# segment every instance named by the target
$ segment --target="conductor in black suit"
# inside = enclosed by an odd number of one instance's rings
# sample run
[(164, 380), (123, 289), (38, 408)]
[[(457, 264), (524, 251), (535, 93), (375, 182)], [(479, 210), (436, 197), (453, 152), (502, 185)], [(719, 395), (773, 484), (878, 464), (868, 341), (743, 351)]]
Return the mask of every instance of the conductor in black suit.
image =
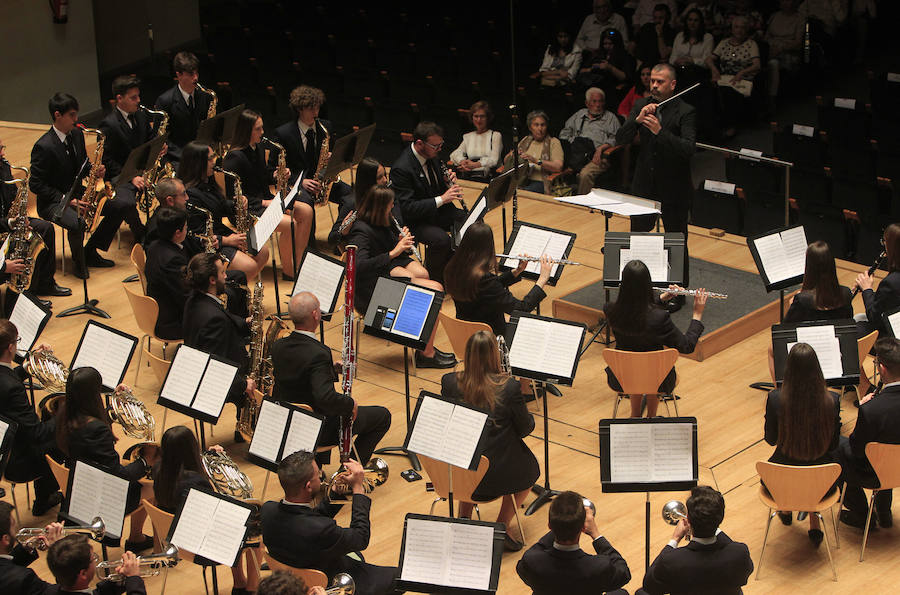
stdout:
[[(41, 595), (53, 586), (40, 579), (28, 566), (39, 557), (36, 551), (30, 551), (17, 542), (16, 535), (18, 529), (12, 505), (4, 501), (0, 503), (0, 593), (14, 593), (20, 595)], [(46, 526), (46, 534), (39, 536), (38, 540), (42, 542), (48, 547), (61, 538), (63, 525), (59, 523), (52, 523)]]
[[(77, 127), (79, 105), (74, 97), (66, 93), (57, 93), (49, 100), (48, 107), (53, 125), (34, 145), (31, 154), (31, 174), (29, 186), (36, 196), (37, 212), (42, 219), (55, 223), (66, 229), (70, 246), (80, 246), (84, 241), (83, 220), (79, 215), (88, 204), (80, 200), (84, 190), (80, 182), (90, 171), (90, 163), (87, 159), (84, 136), (81, 129)], [(93, 235), (84, 247), (87, 266), (111, 266), (108, 261), (95, 259), (98, 244)], [(86, 279), (87, 272), (76, 259), (75, 266), (75, 276)], [(63, 197), (69, 193), (70, 189), (74, 189), (66, 206), (61, 204)], [(105, 174), (105, 167), (101, 164), (99, 170), (101, 177)]]
[(196, 138), (200, 122), (208, 116), (212, 96), (197, 89), (199, 61), (193, 53), (183, 51), (176, 54), (173, 61), (177, 84), (159, 96), (155, 104), (155, 109), (166, 111), (169, 115), (167, 160), (176, 164), (180, 160), (183, 147)]
[[(334, 383), (338, 380), (330, 349), (319, 341), (315, 334), (322, 316), (317, 297), (308, 292), (301, 292), (291, 298), (289, 306), (289, 313), (295, 329), (290, 335), (274, 342), (270, 350), (274, 372), (273, 398), (277, 400), (310, 405), (315, 412), (326, 416), (321, 433), (320, 445), (339, 445), (340, 421), (341, 416), (353, 416), (353, 432), (356, 436), (355, 444), (357, 453), (362, 464), (366, 464), (378, 443), (390, 428), (391, 414), (386, 408), (379, 406), (359, 406), (355, 400), (334, 389)], [(328, 463), (328, 453), (323, 453), (320, 460), (324, 463)]]
[[(252, 397), (256, 382), (247, 377), (249, 362), (246, 347), (249, 336), (249, 320), (228, 312), (219, 297), (225, 291), (225, 266), (219, 255), (202, 253), (193, 257), (188, 264), (187, 283), (192, 290), (185, 304), (183, 320), (184, 345), (221, 357), (237, 366), (238, 370), (228, 394), (227, 401), (236, 404), (238, 418), (245, 394)], [(234, 442), (245, 442), (239, 432), (235, 431)]]
[[(523, 555), (516, 567), (518, 575), (533, 591), (534, 595), (553, 595), (563, 590), (569, 595), (602, 593), (628, 593), (621, 588), (632, 579), (627, 563), (618, 552), (600, 533), (591, 510), (585, 507), (582, 496), (572, 491), (565, 491), (553, 500), (549, 512), (549, 526), (551, 531), (545, 535)], [(579, 540), (582, 532), (590, 536), (595, 554), (587, 553), (579, 547)]]
[[(867, 395), (861, 400), (855, 427), (849, 438), (841, 437), (838, 449), (838, 455), (842, 469), (842, 478), (847, 484), (844, 500), (845, 509), (841, 512), (840, 519), (843, 523), (859, 528), (864, 527), (868, 509), (866, 498), (862, 488), (875, 488), (881, 485), (866, 455), (865, 446), (871, 442), (900, 444), (900, 339), (884, 337), (875, 342), (876, 360), (883, 384), (881, 390)], [(883, 528), (892, 527), (892, 490), (882, 490), (875, 495), (872, 523), (876, 519)]]
[(90, 586), (96, 574), (96, 566), (99, 560), (92, 548), (87, 536), (83, 534), (73, 534), (65, 537), (54, 543), (48, 551), (47, 563), (57, 582), (58, 588), (51, 587), (45, 592), (53, 595), (71, 593), (92, 593), (96, 595), (116, 595), (124, 593), (128, 595), (146, 595), (145, 585), (140, 575), (141, 570), (137, 556), (132, 551), (125, 551), (122, 556), (122, 563), (114, 569), (115, 573), (124, 576), (123, 583), (107, 579), (97, 583), (94, 589), (90, 591)]
[[(99, 129), (106, 135), (103, 163), (106, 167), (108, 179), (113, 180), (119, 176), (132, 150), (155, 137), (150, 117), (145, 111), (140, 109), (140, 81), (135, 75), (121, 75), (112, 81), (112, 92), (115, 99), (115, 106), (99, 125)], [(142, 243), (145, 229), (136, 209), (136, 195), (145, 189), (144, 178), (138, 174), (128, 181), (119, 181), (114, 200), (106, 202), (103, 209), (103, 219), (92, 235), (96, 240), (98, 249), (107, 251), (123, 220), (127, 223), (133, 232), (136, 243)]]
[(344, 477), (352, 489), (352, 509), (349, 527), (341, 527), (332, 519), (341, 507), (328, 504), (325, 498), (314, 508), (311, 501), (319, 494), (321, 486), (320, 471), (312, 453), (300, 450), (284, 458), (278, 466), (278, 477), (284, 491), (284, 497), (280, 502), (268, 501), (262, 507), (262, 536), (270, 555), (278, 561), (295, 567), (316, 569), (325, 573), (330, 582), (336, 574), (343, 572), (353, 577), (358, 595), (378, 595), (395, 592), (392, 586), (398, 572), (396, 568), (373, 565), (347, 556), (367, 549), (370, 539), (370, 514), (371, 500), (364, 492), (364, 473), (360, 464), (352, 459), (345, 464), (347, 471)]
[[(662, 221), (666, 232), (683, 232), (687, 241), (688, 221), (693, 191), (690, 160), (695, 151), (696, 127), (696, 114), (694, 108), (680, 99), (673, 99), (657, 110), (657, 104), (673, 96), (676, 86), (676, 71), (671, 65), (663, 63), (655, 65), (651, 72), (651, 96), (636, 101), (628, 118), (616, 134), (616, 145), (631, 143), (639, 131), (641, 143), (631, 189), (634, 195), (661, 202)], [(632, 216), (631, 229), (636, 232), (651, 232), (656, 222), (656, 215)], [(684, 266), (684, 285), (689, 287), (689, 259), (685, 253)], [(671, 303), (670, 312), (684, 304), (684, 296), (680, 296)]]
[[(687, 519), (682, 519), (676, 526), (673, 537), (656, 558), (645, 575), (642, 589), (636, 592), (654, 595), (669, 593), (673, 595), (687, 594), (698, 595), (702, 594), (717, 595), (739, 594), (753, 570), (753, 564), (746, 544), (735, 542), (718, 528), (724, 517), (725, 505), (722, 494), (708, 486), (697, 486), (691, 490), (691, 495), (686, 502)], [(683, 547), (678, 548), (678, 543), (690, 533), (690, 541)]]
[(187, 235), (187, 213), (170, 207), (164, 207), (158, 210), (157, 229), (160, 237), (147, 247), (145, 273), (147, 280), (147, 295), (155, 299), (160, 309), (155, 328), (156, 335), (162, 339), (178, 340), (183, 338), (182, 327), (184, 309), (187, 297), (187, 287), (185, 281), (185, 273), (188, 263), (188, 255), (183, 244)]
[(449, 183), (442, 174), (438, 155), (444, 143), (444, 133), (442, 128), (433, 122), (426, 121), (418, 123), (413, 133), (414, 142), (400, 154), (390, 169), (390, 179), (403, 215), (404, 223), (409, 226), (414, 236), (427, 246), (425, 265), (431, 279), (443, 283), (444, 267), (451, 256), (452, 248), (448, 233), (456, 222), (460, 224), (465, 221), (467, 215), (465, 211), (456, 207), (453, 202), (463, 199), (462, 189), (456, 184), (455, 174), (451, 172)]

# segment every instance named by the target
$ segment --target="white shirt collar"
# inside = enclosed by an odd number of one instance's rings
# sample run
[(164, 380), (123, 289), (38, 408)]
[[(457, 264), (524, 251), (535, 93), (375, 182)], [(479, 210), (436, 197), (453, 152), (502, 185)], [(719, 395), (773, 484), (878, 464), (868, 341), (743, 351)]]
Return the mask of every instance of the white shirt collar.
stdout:
[(580, 545), (576, 543), (577, 544), (560, 544), (554, 540), (553, 544), (553, 548), (560, 551), (576, 551), (580, 549)]
[(186, 92), (180, 85), (181, 84), (177, 84), (177, 87), (183, 98), (186, 104), (189, 104), (189, 98), (193, 95), (191, 94)]
[(706, 538), (700, 537), (692, 536), (691, 541), (696, 542), (703, 545), (711, 545), (716, 543), (717, 537), (720, 532), (721, 534), (721, 529), (717, 528), (716, 532), (715, 532), (714, 536), (710, 537), (704, 537)]
[(117, 106), (115, 107), (129, 125), (130, 126), (129, 116), (133, 116), (133, 114), (129, 114)]
[(309, 126), (300, 120), (297, 120), (299, 130), (301, 134), (304, 138), (308, 130), (313, 129), (315, 135), (315, 121), (313, 126)]
[(900, 381), (895, 381), (897, 382), (893, 382), (885, 384), (882, 386), (882, 390), (883, 390), (887, 388), (900, 385)]
[(67, 135), (63, 133), (53, 125), (52, 128), (61, 142), (65, 144), (66, 139)]
[(313, 332), (305, 330), (297, 329), (296, 328), (293, 332), (297, 334), (304, 335), (309, 337), (315, 340), (318, 340), (317, 336)]
[(12, 364), (13, 363), (0, 361), (0, 365), (4, 366), (12, 370), (14, 368)]
[(1, 556), (0, 554), (0, 558), (11, 560), (14, 560), (13, 555), (3, 554)]
[(215, 301), (219, 304), (224, 308), (225, 306), (224, 302), (217, 296), (209, 293), (204, 294), (206, 295)]
[(286, 505), (293, 506), (297, 506), (301, 507), (312, 508), (312, 506), (310, 503), (292, 502), (282, 498), (281, 503), (282, 503)]

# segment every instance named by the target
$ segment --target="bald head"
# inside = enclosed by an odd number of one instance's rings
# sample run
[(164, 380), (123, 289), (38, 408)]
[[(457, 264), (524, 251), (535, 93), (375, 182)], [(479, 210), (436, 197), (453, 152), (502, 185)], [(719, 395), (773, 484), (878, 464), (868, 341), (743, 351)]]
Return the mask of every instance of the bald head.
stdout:
[(291, 298), (289, 306), (289, 315), (296, 329), (314, 331), (318, 325), (321, 315), (319, 302), (315, 295), (309, 292), (300, 292)]

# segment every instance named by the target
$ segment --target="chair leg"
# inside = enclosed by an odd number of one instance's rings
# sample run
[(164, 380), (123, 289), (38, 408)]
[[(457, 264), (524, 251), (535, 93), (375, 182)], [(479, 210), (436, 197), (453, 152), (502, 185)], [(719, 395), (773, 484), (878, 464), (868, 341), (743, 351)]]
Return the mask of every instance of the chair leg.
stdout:
[(164, 595), (166, 586), (169, 568), (170, 567), (166, 566), (163, 572), (163, 580), (160, 595)]
[(869, 529), (869, 522), (870, 524), (874, 505), (874, 500), (878, 490), (873, 488), (871, 496), (865, 523), (863, 538), (861, 545), (860, 556), (859, 560), (861, 563), (864, 559), (864, 555)]
[(659, 395), (659, 400), (662, 401), (666, 408), (667, 413), (667, 417), (671, 417), (671, 411), (669, 405), (669, 399), (670, 395)]
[(479, 521), (483, 520), (481, 519), (480, 510), (477, 504), (474, 505), (474, 510), (476, 514)]
[(824, 531), (824, 521), (822, 516), (820, 512), (813, 512), (819, 520), (820, 525), (823, 529), (823, 533), (826, 550), (831, 568), (832, 571), (833, 581), (837, 582), (837, 576), (827, 535), (827, 531)]
[(763, 544), (762, 547), (759, 560), (757, 565), (757, 569), (756, 573), (755, 580), (759, 580), (759, 576), (761, 569), (765, 548), (766, 548), (767, 540), (772, 520), (777, 513), (777, 511), (770, 509), (770, 513), (767, 521)]
[(834, 513), (834, 509), (833, 505), (830, 509), (832, 521), (833, 528), (835, 537), (835, 541), (836, 549), (840, 549), (838, 530), (837, 518)]
[(523, 543), (527, 543), (527, 541), (523, 525), (522, 524), (519, 513), (519, 508), (515, 501), (515, 496), (511, 494), (512, 495), (507, 496), (512, 499), (513, 504), (514, 508), (516, 521), (520, 532), (520, 536)]
[[(149, 336), (145, 335), (140, 338), (138, 347), (138, 351), (139, 355), (136, 368), (134, 383), (135, 387), (138, 385), (138, 381), (141, 368), (142, 357), (143, 353), (143, 346), (145, 338), (149, 341)], [(148, 350), (149, 352), (149, 345)]]
[(30, 487), (30, 483), (26, 482), (25, 484), (26, 494), (26, 508), (31, 508), (30, 504), (32, 500), (31, 499)]
[(616, 419), (617, 415), (617, 412), (620, 401), (624, 396), (622, 393), (617, 393), (617, 394), (614, 401), (614, 408), (612, 416), (613, 419)]
[(10, 482), (10, 486), (11, 486), (10, 490), (12, 498), (14, 510), (17, 522), (17, 525), (21, 526), (21, 524), (17, 502), (15, 489), (17, 484), (14, 482)]
[(205, 591), (206, 595), (209, 595), (209, 588), (207, 580), (207, 566), (202, 566), (202, 576), (203, 578)]
[(671, 395), (676, 417), (679, 417), (678, 406), (678, 400), (677, 396), (673, 393)]

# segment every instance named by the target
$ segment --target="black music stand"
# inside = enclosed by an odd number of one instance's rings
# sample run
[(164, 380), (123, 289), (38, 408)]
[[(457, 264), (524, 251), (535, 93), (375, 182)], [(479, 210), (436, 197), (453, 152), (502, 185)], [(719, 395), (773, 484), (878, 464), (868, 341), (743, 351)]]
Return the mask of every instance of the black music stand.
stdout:
[[(504, 246), (504, 253), (516, 256), (520, 253), (531, 252), (522, 246), (535, 245), (541, 249), (541, 253), (527, 255), (534, 257), (539, 257), (545, 254), (555, 259), (566, 259), (572, 250), (577, 234), (521, 221), (514, 224), (510, 236)], [(539, 277), (539, 264), (530, 262), (528, 267), (521, 273), (520, 278), (535, 280)], [(547, 281), (548, 285), (555, 286), (559, 280), (564, 269), (565, 264), (554, 264), (555, 270)], [(550, 243), (532, 242), (527, 238), (535, 236), (539, 238), (550, 237), (562, 241), (563, 245), (561, 251), (558, 241), (551, 247)], [(518, 263), (518, 259), (514, 258), (503, 259), (500, 263), (500, 267), (507, 270), (513, 270)], [(538, 272), (528, 269), (537, 268)]]
[[(650, 492), (659, 492), (688, 490), (698, 485), (697, 422), (695, 417), (658, 418), (635, 418), (603, 419), (599, 420), (599, 433), (602, 493), (645, 492), (645, 572), (650, 566)], [(646, 453), (649, 472), (623, 462), (616, 467), (615, 452), (618, 447), (634, 452)], [(676, 473), (667, 468), (667, 475), (654, 476), (652, 463), (657, 455), (666, 458), (667, 467), (676, 468)], [(635, 425), (641, 425), (640, 431), (647, 425), (652, 425), (650, 434), (635, 435), (633, 431)], [(654, 447), (658, 440), (663, 446)], [(672, 448), (676, 444), (680, 449)]]
[[(21, 364), (32, 349), (52, 316), (51, 310), (41, 304), (39, 300), (28, 290), (18, 295), (8, 320), (17, 327), (19, 334), (19, 340), (17, 346), (17, 352), (14, 358), (16, 362)], [(35, 381), (33, 375), (28, 375), (29, 395), (32, 407), (35, 403)], [(40, 312), (40, 321), (37, 328), (33, 328), (33, 322), (38, 312)]]
[(365, 156), (369, 145), (373, 137), (377, 124), (372, 124), (337, 139), (331, 149), (332, 154), (330, 158), (324, 175), (325, 179), (336, 179), (340, 173), (358, 164)]
[[(471, 209), (465, 221), (461, 224), (454, 222), (451, 232), (451, 238), (454, 248), (458, 247), (466, 230), (471, 225), (478, 221), (482, 221), (487, 213), (500, 206), (505, 210), (505, 203), (509, 201), (518, 183), (527, 172), (527, 164), (522, 164), (519, 168), (519, 175), (514, 175), (516, 170), (511, 169), (491, 179), (481, 192), (478, 199)], [(503, 219), (503, 226), (504, 244), (506, 241), (505, 213)]]
[(220, 157), (224, 157), (226, 148), (230, 146), (231, 141), (233, 137), (237, 121), (244, 108), (244, 103), (236, 106), (204, 120), (199, 123), (196, 141), (205, 143), (212, 147), (216, 155)]
[[(428, 289), (397, 278), (379, 277), (364, 318), (364, 327), (363, 332), (404, 346), (405, 407), (407, 430), (410, 426), (411, 419), (409, 367), (409, 348), (420, 350), (425, 348), (437, 322), (444, 296), (443, 292)], [(422, 469), (415, 454), (407, 451), (403, 446), (388, 446), (375, 451), (375, 454), (389, 454), (407, 456), (416, 472)]]
[[(113, 471), (79, 459), (73, 465), (68, 476), (66, 495), (60, 508), (59, 516), (68, 522), (78, 525), (89, 525), (94, 517), (101, 517), (106, 527), (105, 536), (100, 540), (104, 559), (108, 559), (106, 547), (119, 547), (124, 531), (125, 503), (131, 490), (139, 489), (118, 471)], [(121, 509), (108, 501), (113, 494), (118, 497)], [(73, 500), (79, 503), (79, 509), (72, 511)], [(73, 495), (77, 492), (81, 495), (77, 498)], [(118, 527), (118, 534), (112, 530)], [(83, 511), (80, 506), (88, 506)]]
[(860, 367), (858, 347), (856, 322), (852, 319), (835, 320), (780, 324), (771, 326), (776, 385), (780, 386), (783, 381), (789, 344), (798, 342), (798, 329), (814, 327), (832, 327), (834, 335), (838, 342), (841, 361), (841, 370), (840, 375), (829, 374), (826, 370), (823, 370), (827, 386), (836, 387), (850, 386), (858, 384), (860, 375)]
[[(337, 303), (346, 273), (346, 264), (340, 260), (319, 252), (311, 248), (307, 248), (302, 257), (299, 268), (296, 272), (295, 281), (290, 298), (302, 291), (309, 291), (318, 297), (321, 312), (321, 321), (330, 321), (334, 313), (338, 308)], [(322, 341), (324, 344), (324, 325), (319, 324), (322, 332)], [(327, 286), (330, 280), (331, 286)], [(327, 270), (327, 274), (322, 273)]]
[(101, 376), (102, 387), (104, 391), (111, 392), (123, 381), (138, 343), (138, 338), (120, 330), (90, 319), (86, 324), (68, 369), (73, 370), (82, 367), (93, 367)]

